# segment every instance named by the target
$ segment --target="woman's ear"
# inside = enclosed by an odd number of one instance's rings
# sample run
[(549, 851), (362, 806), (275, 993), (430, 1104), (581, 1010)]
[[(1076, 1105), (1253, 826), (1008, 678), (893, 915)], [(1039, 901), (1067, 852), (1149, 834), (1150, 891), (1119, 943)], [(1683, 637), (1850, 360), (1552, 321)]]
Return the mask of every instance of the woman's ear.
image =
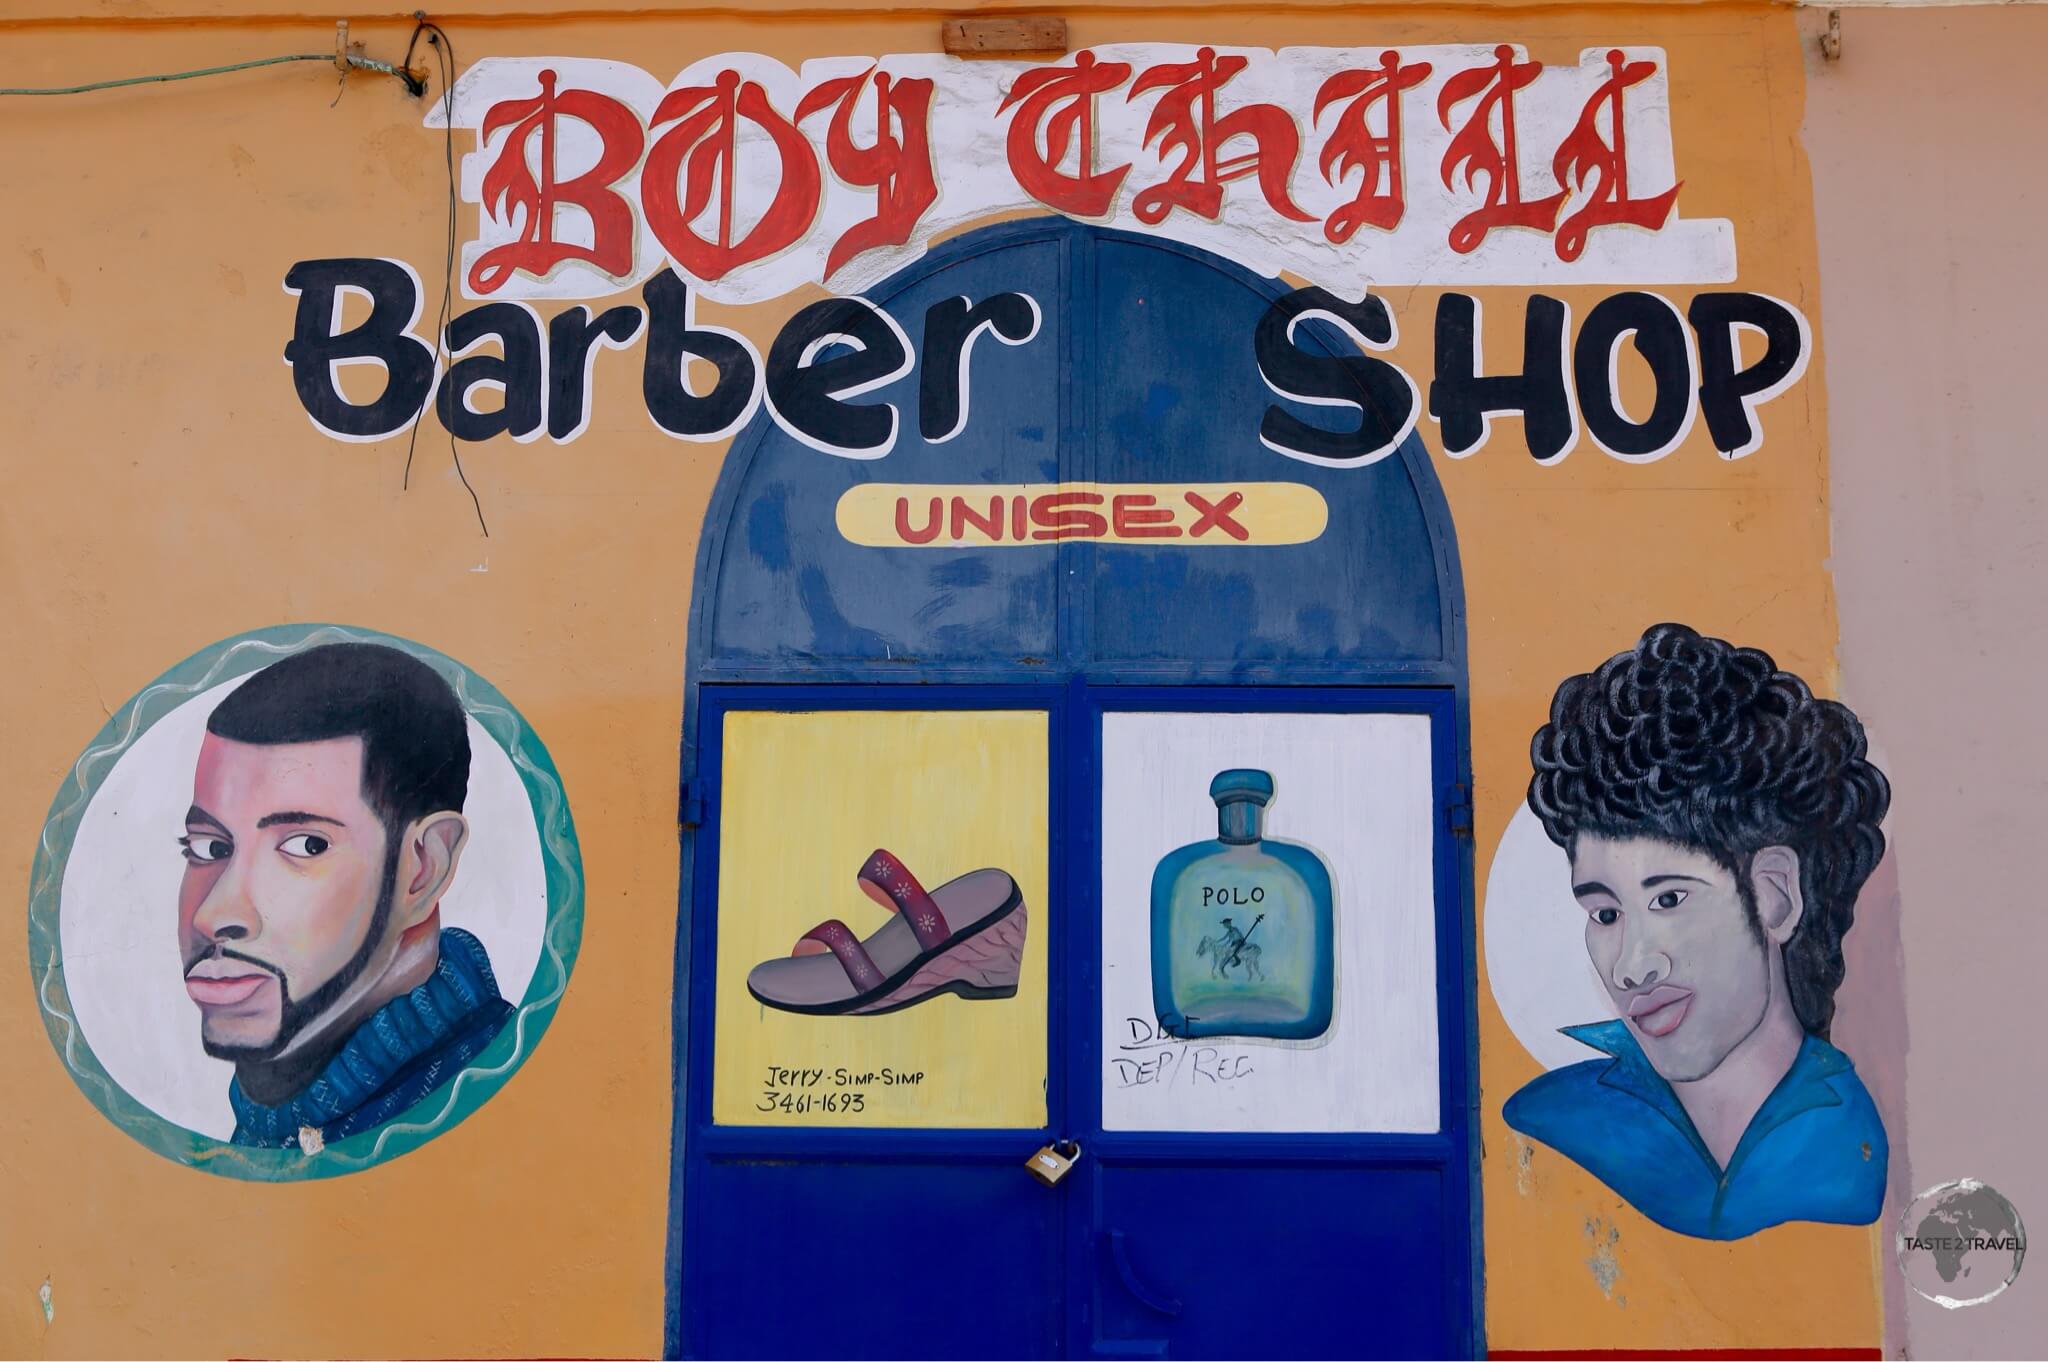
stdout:
[(1761, 928), (1772, 941), (1781, 946), (1788, 942), (1794, 934), (1803, 915), (1800, 854), (1790, 847), (1779, 845), (1761, 848), (1750, 859), (1749, 878)]
[(414, 822), (408, 830), (401, 871), (406, 880), (400, 923), (401, 930), (423, 919), (436, 907), (452, 882), (469, 833), (466, 818), (454, 811), (438, 811)]

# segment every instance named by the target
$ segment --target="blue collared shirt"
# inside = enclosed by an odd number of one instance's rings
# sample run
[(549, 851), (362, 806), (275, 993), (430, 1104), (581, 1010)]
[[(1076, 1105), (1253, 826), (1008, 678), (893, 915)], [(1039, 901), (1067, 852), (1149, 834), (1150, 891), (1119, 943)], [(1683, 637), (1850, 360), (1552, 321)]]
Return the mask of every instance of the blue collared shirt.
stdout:
[(1724, 1170), (1711, 1155), (1668, 1083), (1654, 1070), (1625, 1023), (1619, 1020), (1564, 1028), (1564, 1033), (1611, 1056), (1568, 1066), (1535, 1079), (1511, 1097), (1502, 1112), (1510, 1127), (1570, 1157), (1651, 1219), (1678, 1233), (1729, 1241), (1790, 1220), (1867, 1225), (1879, 1215), (1886, 1185), (1888, 1143), (1879, 1114), (1846, 1055), (1818, 1037), (1807, 1035), (1791, 1067), (1749, 1123)]

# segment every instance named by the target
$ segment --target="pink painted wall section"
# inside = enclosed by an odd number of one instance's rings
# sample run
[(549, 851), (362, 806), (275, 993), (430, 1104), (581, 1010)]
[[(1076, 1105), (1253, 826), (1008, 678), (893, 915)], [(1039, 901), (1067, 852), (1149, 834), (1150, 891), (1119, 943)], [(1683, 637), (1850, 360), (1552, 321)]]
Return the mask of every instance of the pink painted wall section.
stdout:
[[(2040, 708), (2048, 651), (2048, 611), (2041, 602), (2048, 475), (2039, 400), (2048, 339), (2048, 259), (2040, 221), (2048, 208), (2040, 63), (2048, 48), (2048, 7), (2005, 6), (1844, 12), (1840, 61), (1820, 58), (1821, 11), (1803, 15), (1809, 55), (1805, 137), (1813, 174), (1825, 333), (1835, 578), (1841, 615), (1841, 694), (1864, 718), (1893, 778), (1892, 838), (1900, 920), (1905, 1016), (1859, 1016), (1857, 1024), (1905, 1034), (1906, 1138), (1894, 1138), (1894, 1171), (1917, 1191), (1959, 1177), (1979, 1178), (2005, 1194), (2031, 1223), (2048, 1223), (2048, 1093), (2038, 1004), (2048, 928), (2036, 891), (2048, 739)], [(1984, 1305), (1950, 1311), (1911, 1294), (1886, 1260), (1887, 1352), (1916, 1357), (2037, 1357), (2048, 1344), (2048, 1274), (2023, 1272), (2012, 1288)]]

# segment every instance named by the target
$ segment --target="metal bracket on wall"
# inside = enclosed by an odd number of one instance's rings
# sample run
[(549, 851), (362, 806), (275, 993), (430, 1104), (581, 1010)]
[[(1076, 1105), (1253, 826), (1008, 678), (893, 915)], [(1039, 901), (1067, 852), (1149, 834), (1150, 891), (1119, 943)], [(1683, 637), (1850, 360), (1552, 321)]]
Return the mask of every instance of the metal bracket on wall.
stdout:
[(1839, 9), (1831, 9), (1827, 12), (1825, 29), (1819, 38), (1824, 59), (1831, 62), (1840, 61), (1842, 49), (1841, 13)]
[(1471, 794), (1469, 787), (1461, 782), (1452, 784), (1444, 806), (1447, 828), (1452, 835), (1462, 840), (1471, 840), (1473, 833)]

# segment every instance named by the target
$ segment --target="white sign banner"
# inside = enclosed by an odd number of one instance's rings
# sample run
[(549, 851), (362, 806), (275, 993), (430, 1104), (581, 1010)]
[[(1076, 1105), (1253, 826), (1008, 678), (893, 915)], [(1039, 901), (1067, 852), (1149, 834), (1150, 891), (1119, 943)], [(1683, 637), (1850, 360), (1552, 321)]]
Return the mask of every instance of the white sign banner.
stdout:
[(811, 283), (854, 294), (923, 254), (931, 239), (996, 214), (1040, 210), (1187, 242), (1271, 275), (1287, 270), (1349, 298), (1385, 285), (1719, 284), (1736, 278), (1735, 234), (1729, 220), (1684, 218), (1672, 141), (1667, 55), (1657, 47), (1590, 47), (1575, 66), (1542, 66), (1516, 44), (1264, 49), (1128, 43), (1039, 62), (969, 61), (931, 53), (818, 58), (793, 69), (756, 52), (709, 55), (664, 80), (631, 64), (574, 57), (488, 58), (474, 65), (426, 120), (472, 132), (478, 149), (462, 157), (461, 196), (480, 207), (480, 235), (462, 248), (462, 290), (474, 299), (595, 299), (633, 288), (668, 266), (703, 296), (727, 303), (759, 302)]

